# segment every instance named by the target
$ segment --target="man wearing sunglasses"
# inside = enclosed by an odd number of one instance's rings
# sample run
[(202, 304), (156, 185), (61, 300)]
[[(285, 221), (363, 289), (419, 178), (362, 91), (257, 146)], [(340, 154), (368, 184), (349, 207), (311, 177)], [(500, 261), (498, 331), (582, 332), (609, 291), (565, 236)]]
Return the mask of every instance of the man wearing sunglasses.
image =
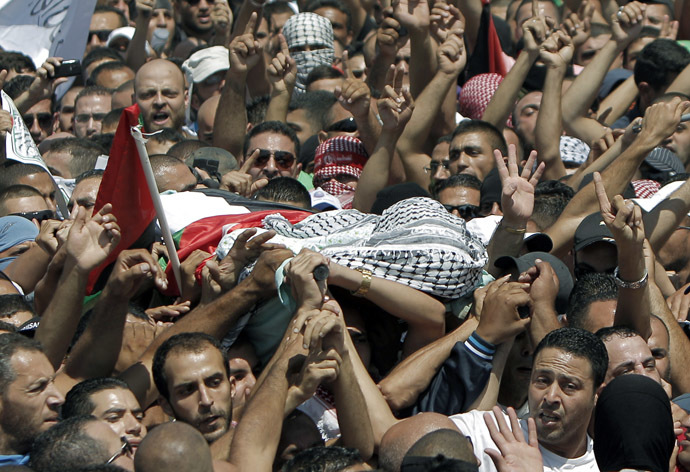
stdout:
[(53, 133), (54, 123), (53, 114), (51, 108), (51, 99), (44, 99), (33, 105), (27, 112), (22, 114), (22, 117), (36, 145), (40, 144), (44, 140)]
[(260, 124), (251, 129), (245, 140), (244, 149), (244, 163), (251, 161), (251, 165), (248, 170), (254, 182), (262, 178), (269, 180), (279, 176), (296, 178), (301, 168), (296, 161), (300, 150), (299, 141), (294, 131), (282, 122), (268, 121)]
[(39, 223), (43, 219), (54, 218), (54, 213), (47, 205), (40, 192), (34, 188), (27, 185), (14, 185), (0, 191), (0, 216), (14, 215), (24, 217), (31, 220), (36, 218)]
[(481, 182), (474, 176), (466, 174), (458, 174), (447, 179), (438, 181), (435, 190), (436, 199), (451, 213), (467, 221), (469, 221), (479, 215), (480, 203), (480, 194)]
[(89, 86), (82, 90), (77, 96), (75, 100), (75, 113), (73, 119), (73, 127), (75, 135), (80, 138), (87, 138), (101, 133), (102, 122), (107, 113), (111, 111), (111, 93), (105, 88), (98, 86)]
[(97, 6), (91, 18), (91, 21), (85, 54), (98, 47), (105, 47), (109, 34), (114, 30), (121, 27), (127, 26), (127, 19), (121, 11), (111, 6)]

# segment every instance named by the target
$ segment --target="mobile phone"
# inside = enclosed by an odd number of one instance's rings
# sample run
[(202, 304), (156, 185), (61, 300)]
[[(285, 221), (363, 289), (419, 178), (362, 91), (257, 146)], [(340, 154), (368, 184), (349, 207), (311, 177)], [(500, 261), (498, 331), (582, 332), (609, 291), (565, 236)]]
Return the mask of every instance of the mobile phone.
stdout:
[(82, 73), (82, 69), (80, 61), (77, 58), (72, 60), (65, 60), (58, 66), (54, 67), (54, 78), (77, 76)]

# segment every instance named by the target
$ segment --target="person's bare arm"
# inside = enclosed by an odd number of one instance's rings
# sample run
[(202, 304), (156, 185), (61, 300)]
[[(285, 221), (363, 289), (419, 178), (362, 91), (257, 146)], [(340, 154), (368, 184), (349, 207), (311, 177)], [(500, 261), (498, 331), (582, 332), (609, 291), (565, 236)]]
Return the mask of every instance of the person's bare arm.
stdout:
[(342, 107), (351, 113), (357, 125), (357, 129), (359, 133), (359, 137), (368, 153), (371, 155), (375, 152), (381, 131), (381, 127), (371, 105), (371, 93), (368, 85), (362, 80), (353, 77), (345, 79), (342, 86), (335, 88), (334, 92)]
[(430, 7), (427, 0), (399, 0), (394, 3), (394, 16), (402, 26), (406, 28), (410, 35), (410, 56), (409, 73), (410, 91), (413, 98), (417, 97), (434, 76), (437, 67), (435, 49), (435, 43), (430, 34)]
[(462, 0), (454, 2), (460, 10), (465, 20), (466, 25), (465, 37), (470, 56), (473, 52), (478, 39), (478, 35), (481, 22), (482, 8), (482, 4), (481, 0)]
[(536, 152), (531, 153), (521, 173), (519, 175), (515, 145), (511, 144), (509, 148), (508, 165), (506, 165), (500, 151), (495, 150), (494, 155), (502, 186), (501, 205), (503, 216), (491, 239), (487, 248), (489, 259), (485, 270), (496, 277), (500, 270), (494, 266), (494, 262), (501, 256), (517, 256), (522, 246), (527, 222), (532, 215), (534, 204), (534, 190), (544, 170), (544, 164), (540, 163), (533, 175), (532, 171), (536, 158)]
[(537, 15), (525, 22), (522, 27), (524, 42), (524, 47), (513, 66), (499, 86), (489, 103), (481, 119), (487, 121), (502, 130), (505, 126), (507, 120), (512, 111), (518, 95), (529, 72), (539, 56), (540, 45), (547, 37), (547, 33), (549, 29), (544, 16), (539, 15), (537, 10)]
[[(563, 122), (566, 130), (569, 134), (579, 137), (586, 142), (591, 142), (600, 137), (602, 127), (593, 120), (585, 118), (588, 110), (595, 98), (601, 82), (615, 59), (640, 33), (644, 14), (645, 6), (636, 1), (625, 6), (620, 13), (612, 16), (612, 24), (613, 36), (602, 48), (593, 59), (578, 76), (564, 95), (562, 103)], [(580, 125), (585, 122), (585, 126)]]
[[(603, 125), (610, 126), (619, 118), (625, 114), (637, 96), (639, 92), (634, 79), (634, 75), (631, 76), (618, 86), (601, 101), (598, 109), (602, 112), (597, 118)], [(602, 119), (603, 114), (609, 110), (608, 114)]]
[[(660, 143), (674, 132), (678, 125), (681, 116), (690, 106), (690, 102), (683, 102), (678, 97), (668, 102), (654, 104), (646, 110), (642, 129), (633, 142), (614, 162), (603, 171), (601, 175), (609, 197), (622, 193), (646, 155)], [(568, 251), (572, 244), (572, 237), (582, 219), (597, 210), (598, 203), (592, 182), (576, 193), (555, 223), (544, 232), (552, 238), (553, 248), (551, 252), (556, 255), (561, 255)]]
[[(588, 156), (588, 162), (582, 165), (571, 175), (563, 182), (570, 186), (573, 190), (578, 191), (583, 179), (588, 175), (594, 172), (601, 172), (617, 158), (622, 152), (624, 148), (624, 139), (615, 140), (612, 132), (609, 128), (603, 136), (590, 145), (590, 156)], [(632, 123), (629, 127), (630, 131), (630, 142), (635, 139), (632, 131)], [(599, 157), (593, 157), (593, 153), (597, 153)], [(594, 162), (589, 162), (592, 158)]]
[(392, 8), (388, 8), (383, 11), (384, 18), (376, 33), (375, 55), (369, 68), (367, 79), (367, 84), (377, 90), (382, 90), (385, 86), (385, 81), (390, 65), (394, 64), (396, 54), (399, 47), (402, 47), (402, 41), (407, 38), (406, 36), (401, 39), (399, 33), (401, 26), (399, 22), (393, 17)]
[(82, 311), (82, 304), (89, 273), (104, 261), (120, 241), (120, 231), (115, 218), (110, 212), (112, 207), (108, 203), (96, 214), (87, 220), (85, 209), (80, 209), (71, 228), (64, 247), (66, 254), (65, 264), (53, 297), (41, 318), (41, 322), (36, 330), (35, 339), (41, 343), (46, 355), (56, 370), (61, 365), (78, 324)]
[[(631, 202), (626, 203), (621, 195), (616, 195), (610, 202), (599, 173), (594, 173), (594, 179), (595, 191), (598, 198), (602, 219), (613, 235), (618, 249), (618, 278), (627, 282), (642, 280), (647, 274), (643, 249), (645, 235), (642, 220), (642, 210)], [(631, 326), (646, 340), (651, 334), (651, 328), (649, 315), (651, 310), (647, 287), (635, 288), (618, 287), (618, 300), (613, 325)]]
[(244, 34), (235, 37), (228, 46), (229, 50), (230, 66), (226, 74), (225, 84), (222, 90), (214, 122), (213, 145), (227, 150), (235, 156), (242, 156), (247, 122), (245, 99), (247, 75), (249, 70), (262, 59), (262, 52), (260, 44), (255, 40), (253, 32), (258, 17), (253, 13), (244, 30)]
[(370, 156), (365, 165), (358, 181), (353, 201), (353, 208), (365, 212), (370, 212), (378, 192), (388, 185), (396, 143), (405, 126), (411, 117), (413, 106), (412, 98), (409, 91), (402, 87), (404, 72), (403, 68), (391, 68), (383, 95), (377, 103), (380, 117), (383, 123), (382, 131), (374, 151)]
[(267, 69), (269, 80), (272, 85), (271, 97), (265, 117), (265, 121), (278, 121), (286, 123), (289, 104), (292, 96), (296, 80), (296, 76), (297, 70), (295, 62), (290, 56), (286, 41), (283, 35), (279, 34), (280, 48), (280, 52), (273, 58), (271, 63)]
[(142, 406), (151, 404), (156, 398), (158, 393), (154, 383), (151, 372), (153, 357), (157, 348), (166, 340), (176, 334), (186, 332), (202, 332), (220, 339), (231, 329), (239, 318), (250, 310), (255, 303), (264, 297), (269, 296), (275, 293), (275, 271), (285, 258), (292, 256), (292, 251), (279, 249), (263, 252), (251, 274), (238, 285), (211, 302), (202, 306), (197, 307), (157, 337), (142, 356), (138, 362), (122, 373), (119, 377), (126, 381)]
[(145, 49), (149, 27), (150, 18), (155, 4), (155, 0), (135, 0), (137, 16), (135, 22), (135, 31), (133, 36), (128, 45), (125, 58), (125, 62), (132, 70), (137, 71), (140, 67), (146, 63), (147, 57), (146, 49)]
[(546, 76), (544, 84), (542, 102), (535, 127), (535, 138), (538, 161), (545, 163), (543, 178), (549, 180), (557, 180), (567, 174), (560, 153), (560, 138), (562, 134), (561, 105), (562, 83), (573, 56), (574, 50), (571, 38), (561, 31), (552, 34), (550, 38), (543, 42), (540, 49), (540, 58), (546, 66)]
[(429, 165), (430, 158), (424, 151), (435, 117), (449, 90), (454, 84), (460, 72), (465, 68), (467, 56), (462, 39), (461, 29), (452, 30), (438, 50), (438, 61), (439, 67), (435, 76), (420, 95), (409, 122), (397, 143), (397, 150), (403, 164), (407, 181), (416, 183), (426, 189), (429, 185), (429, 175), (424, 171), (424, 167)]
[[(668, 88), (667, 93), (673, 92), (677, 92), (682, 93), (686, 95), (690, 95), (690, 65), (688, 65), (674, 80)], [(686, 16), (690, 17), (690, 13)]]

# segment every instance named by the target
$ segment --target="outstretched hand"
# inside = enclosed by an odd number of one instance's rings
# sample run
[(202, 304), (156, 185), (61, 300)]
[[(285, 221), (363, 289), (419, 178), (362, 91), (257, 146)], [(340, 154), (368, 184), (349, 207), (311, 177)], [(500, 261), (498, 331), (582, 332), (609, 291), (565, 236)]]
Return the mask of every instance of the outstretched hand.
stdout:
[(492, 439), (500, 450), (488, 449), (484, 451), (492, 460), (498, 472), (543, 472), (543, 460), (538, 444), (536, 425), (534, 419), (528, 417), (528, 441), (525, 441), (524, 434), (518, 420), (517, 415), (512, 407), (508, 407), (507, 411), (510, 423), (510, 428), (506, 422), (503, 412), (496, 405), (493, 409), (493, 419), (491, 413), (484, 413), (484, 419)]
[(630, 201), (626, 200), (620, 195), (614, 196), (613, 200), (609, 201), (604, 184), (599, 173), (595, 172), (593, 176), (595, 190), (599, 203), (601, 214), (604, 222), (613, 235), (618, 246), (627, 245), (642, 246), (645, 236), (641, 208)]
[(116, 217), (111, 213), (112, 204), (105, 204), (98, 213), (87, 219), (86, 211), (83, 207), (79, 207), (78, 212), (70, 230), (65, 244), (67, 253), (75, 262), (77, 268), (87, 273), (99, 266), (115, 248), (119, 244), (121, 235)]
[(545, 168), (545, 163), (541, 162), (533, 174), (532, 169), (535, 163), (537, 155), (536, 151), (532, 151), (521, 173), (519, 173), (517, 162), (517, 153), (515, 147), (512, 143), (509, 147), (507, 167), (503, 156), (499, 150), (495, 150), (494, 154), (502, 186), (501, 207), (504, 213), (503, 220), (511, 227), (523, 228), (533, 213), (535, 188)]

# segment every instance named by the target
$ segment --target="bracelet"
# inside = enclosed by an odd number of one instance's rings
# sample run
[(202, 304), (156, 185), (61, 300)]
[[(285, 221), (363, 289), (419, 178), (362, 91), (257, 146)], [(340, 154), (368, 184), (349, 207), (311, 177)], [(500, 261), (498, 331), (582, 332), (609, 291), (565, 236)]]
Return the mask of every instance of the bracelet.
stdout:
[(642, 288), (646, 286), (648, 281), (648, 273), (646, 269), (644, 276), (640, 280), (632, 282), (625, 281), (619, 278), (619, 267), (616, 267), (613, 274), (614, 280), (617, 286), (621, 288), (630, 289), (637, 289)]
[(504, 230), (510, 233), (517, 234), (525, 234), (526, 230), (526, 228), (514, 228), (507, 226), (501, 226)]
[(362, 280), (359, 287), (356, 291), (351, 291), (351, 294), (358, 297), (364, 297), (368, 292), (371, 286), (372, 278), (372, 273), (370, 270), (359, 268), (354, 270), (356, 270), (362, 274)]

